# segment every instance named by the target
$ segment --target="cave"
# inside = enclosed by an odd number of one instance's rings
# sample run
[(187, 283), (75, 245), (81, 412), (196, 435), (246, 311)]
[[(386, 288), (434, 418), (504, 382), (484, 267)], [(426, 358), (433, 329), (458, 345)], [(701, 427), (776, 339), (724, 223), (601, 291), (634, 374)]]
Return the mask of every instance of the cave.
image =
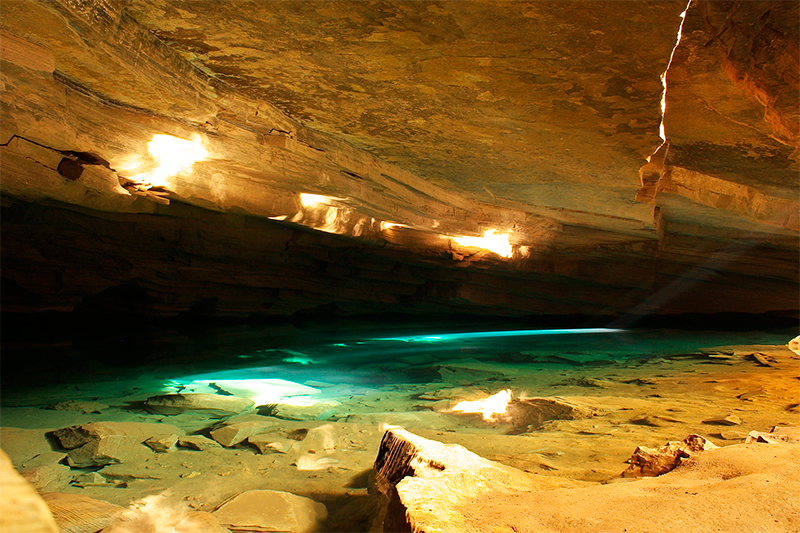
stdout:
[(0, 275), (3, 485), (0, 520), (4, 532), (211, 533), (260, 531), (385, 532), (793, 531), (800, 527), (800, 509), (790, 496), (800, 490), (800, 388), (800, 4), (793, 0), (503, 1), (499, 0), (327, 1), (4, 0), (0, 8)]

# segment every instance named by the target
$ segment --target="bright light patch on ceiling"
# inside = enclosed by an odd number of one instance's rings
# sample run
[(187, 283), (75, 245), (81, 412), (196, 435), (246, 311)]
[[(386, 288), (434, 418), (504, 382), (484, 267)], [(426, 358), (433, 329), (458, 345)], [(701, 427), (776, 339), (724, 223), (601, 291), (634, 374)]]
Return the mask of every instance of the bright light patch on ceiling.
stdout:
[(431, 335), (424, 335), (374, 339), (382, 341), (388, 340), (410, 342), (440, 342), (475, 339), (492, 338), (534, 336), (578, 334), (598, 334), (623, 332), (625, 330), (606, 328), (582, 328), (578, 329), (558, 329), (536, 330), (520, 330), (486, 331)]
[(335, 201), (341, 201), (344, 199), (340, 198), (327, 196), (307, 193), (300, 193), (300, 202), (304, 207), (309, 208), (317, 207), (321, 205), (328, 205)]
[(487, 421), (493, 421), (497, 415), (505, 413), (512, 397), (512, 393), (510, 389), (505, 389), (489, 397), (480, 400), (466, 401), (462, 401), (456, 404), (451, 411), (466, 413), (479, 413)]
[(497, 230), (491, 229), (486, 231), (482, 237), (454, 237), (453, 241), (462, 246), (469, 247), (476, 247), (488, 250), (502, 257), (510, 258), (513, 254), (513, 250), (512, 246), (509, 242), (509, 238), (508, 234), (500, 234)]
[(148, 152), (157, 165), (155, 169), (127, 178), (134, 182), (156, 186), (169, 186), (169, 178), (190, 169), (194, 163), (204, 160), (208, 157), (208, 152), (199, 141), (192, 141), (165, 134), (156, 134), (147, 144)]
[(408, 227), (407, 225), (403, 224), (384, 221), (380, 221), (380, 230), (383, 231), (390, 229)]

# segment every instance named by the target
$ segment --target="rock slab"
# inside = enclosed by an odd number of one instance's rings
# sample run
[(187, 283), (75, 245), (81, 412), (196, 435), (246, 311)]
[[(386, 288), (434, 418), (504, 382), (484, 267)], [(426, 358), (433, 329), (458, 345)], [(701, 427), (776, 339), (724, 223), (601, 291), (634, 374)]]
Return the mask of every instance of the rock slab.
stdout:
[(293, 533), (304, 533), (317, 530), (321, 522), (327, 518), (327, 510), (323, 504), (287, 492), (268, 490), (251, 490), (236, 495), (222, 503), (213, 513), (222, 525), (234, 533), (286, 532)]
[(250, 399), (233, 396), (228, 396), (213, 394), (168, 394), (150, 397), (144, 403), (144, 407), (150, 414), (174, 415), (183, 413), (187, 411), (199, 411), (210, 415), (221, 416), (237, 414), (254, 407), (254, 403)]

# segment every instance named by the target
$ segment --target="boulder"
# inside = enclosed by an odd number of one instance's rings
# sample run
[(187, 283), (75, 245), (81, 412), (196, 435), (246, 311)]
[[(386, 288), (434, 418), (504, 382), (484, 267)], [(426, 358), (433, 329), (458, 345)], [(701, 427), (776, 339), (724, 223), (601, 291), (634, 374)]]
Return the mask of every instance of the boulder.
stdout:
[(265, 420), (251, 420), (236, 422), (226, 422), (217, 426), (210, 431), (210, 436), (217, 442), (223, 446), (228, 447), (234, 446), (246, 440), (250, 437), (259, 434), (276, 425), (275, 421)]
[(513, 494), (522, 491), (584, 485), (565, 479), (526, 473), (514, 468), (480, 457), (460, 445), (445, 444), (418, 436), (403, 429), (390, 429), (384, 434), (375, 463), (374, 490), (382, 496), (382, 506), (372, 530), (383, 527), (382, 531), (460, 531), (465, 518), (456, 507), (489, 494)]
[(234, 533), (284, 532), (297, 533), (305, 533), (317, 530), (321, 522), (327, 518), (327, 511), (324, 505), (315, 501), (286, 492), (270, 490), (251, 490), (236, 495), (222, 503), (213, 513), (222, 525)]
[(87, 424), (73, 426), (57, 430), (52, 433), (63, 447), (69, 450), (67, 455), (68, 463), (71, 467), (81, 468), (120, 463), (133, 457), (141, 449), (139, 445), (151, 438), (159, 438), (183, 433), (176, 427), (165, 424), (155, 424), (131, 422), (95, 422)]
[(148, 398), (144, 403), (144, 407), (150, 414), (174, 415), (189, 411), (198, 411), (213, 416), (219, 416), (234, 415), (253, 408), (254, 404), (250, 399), (233, 396), (210, 394), (167, 394)]
[(0, 531), (12, 533), (59, 533), (59, 529), (47, 505), (36, 491), (14, 468), (8, 456), (0, 449), (0, 485), (2, 489), (0, 493)]
[(62, 533), (95, 533), (116, 522), (126, 522), (136, 518), (136, 512), (126, 508), (104, 501), (95, 499), (79, 494), (43, 493), (42, 496), (51, 511), (56, 522)]
[(701, 452), (717, 448), (718, 447), (702, 436), (693, 434), (686, 437), (682, 442), (670, 442), (666, 445), (656, 449), (638, 446), (629, 460), (630, 466), (622, 473), (622, 477), (657, 476), (670, 471), (680, 465), (682, 459), (691, 457)]

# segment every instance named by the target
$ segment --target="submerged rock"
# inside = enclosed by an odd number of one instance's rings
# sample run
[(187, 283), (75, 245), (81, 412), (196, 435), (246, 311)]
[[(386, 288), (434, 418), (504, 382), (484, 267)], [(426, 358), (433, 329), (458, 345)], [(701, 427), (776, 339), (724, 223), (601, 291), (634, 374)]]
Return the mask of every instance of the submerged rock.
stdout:
[(250, 420), (234, 422), (226, 422), (216, 427), (210, 431), (210, 436), (217, 442), (223, 446), (227, 447), (231, 447), (243, 442), (252, 436), (262, 433), (277, 424), (273, 421), (268, 420)]
[(703, 424), (718, 425), (731, 426), (740, 425), (742, 422), (738, 416), (734, 415), (727, 415), (729, 416), (710, 418), (712, 419), (703, 420)]
[(234, 533), (284, 532), (297, 533), (305, 533), (317, 530), (321, 522), (327, 518), (327, 510), (323, 504), (287, 492), (268, 490), (251, 490), (236, 495), (222, 503), (212, 514), (225, 527)]
[(261, 454), (276, 453), (286, 453), (292, 449), (296, 441), (288, 439), (281, 439), (269, 434), (259, 434), (247, 438), (248, 442), (256, 447)]
[(704, 451), (718, 448), (702, 436), (693, 434), (686, 437), (683, 441), (670, 443), (657, 449), (641, 446), (637, 447), (630, 459), (630, 466), (622, 473), (622, 477), (657, 476), (670, 471), (680, 465), (682, 459), (690, 457)]
[(189, 435), (178, 438), (177, 445), (184, 448), (188, 448), (200, 451), (203, 451), (212, 448), (219, 448), (220, 446), (217, 442), (203, 435)]
[(69, 400), (70, 401), (59, 402), (46, 408), (50, 410), (73, 411), (77, 411), (85, 414), (96, 413), (100, 413), (109, 406), (105, 404), (93, 401), (89, 401)]
[(517, 400), (510, 403), (506, 412), (501, 418), (501, 420), (510, 422), (514, 427), (508, 434), (520, 434), (540, 428), (544, 423), (550, 420), (574, 420), (593, 417), (597, 414), (593, 409), (575, 404), (559, 398), (531, 398), (523, 400)]
[(287, 420), (301, 421), (318, 420), (326, 420), (334, 416), (336, 407), (340, 405), (340, 402), (333, 400), (319, 402), (308, 406), (300, 406), (281, 404), (273, 405), (269, 416)]
[(176, 427), (165, 424), (155, 424), (131, 422), (95, 422), (87, 424), (73, 426), (54, 431), (53, 434), (64, 448), (68, 449), (67, 457), (68, 463), (71, 467), (80, 468), (120, 463), (134, 456), (140, 449), (139, 445), (151, 438), (160, 438), (183, 433)]
[(214, 416), (221, 416), (237, 414), (254, 407), (254, 402), (246, 398), (213, 394), (201, 394), (169, 394), (150, 397), (144, 403), (144, 407), (150, 414), (174, 415), (189, 411), (199, 411)]

